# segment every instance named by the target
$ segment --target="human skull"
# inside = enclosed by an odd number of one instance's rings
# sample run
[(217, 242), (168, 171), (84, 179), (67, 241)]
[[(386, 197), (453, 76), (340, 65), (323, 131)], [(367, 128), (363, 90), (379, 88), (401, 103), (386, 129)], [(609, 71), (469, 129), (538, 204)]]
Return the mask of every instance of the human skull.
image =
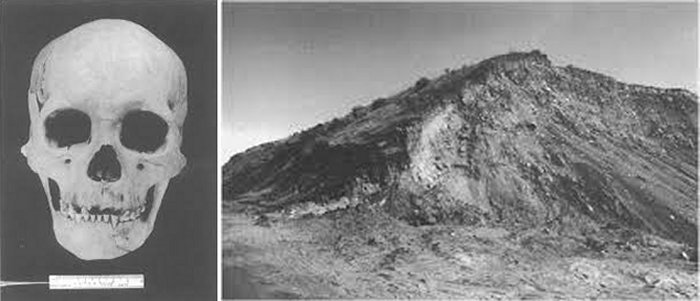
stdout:
[(126, 254), (140, 247), (151, 233), (164, 194), (171, 178), (178, 174), (187, 162), (180, 150), (183, 124), (187, 113), (187, 83), (184, 65), (174, 51), (143, 27), (126, 20), (103, 19), (81, 25), (47, 44), (35, 59), (28, 94), (30, 125), (29, 140), (22, 148), (29, 166), (40, 178), (50, 207), (55, 237), (64, 248), (82, 260), (112, 259)]

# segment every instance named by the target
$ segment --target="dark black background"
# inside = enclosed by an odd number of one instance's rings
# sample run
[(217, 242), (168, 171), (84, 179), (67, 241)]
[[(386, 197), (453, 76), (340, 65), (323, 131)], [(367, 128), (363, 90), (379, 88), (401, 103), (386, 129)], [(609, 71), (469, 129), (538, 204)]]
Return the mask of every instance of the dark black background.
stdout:
[[(0, 276), (3, 281), (48, 281), (49, 274), (106, 274), (141, 273), (145, 275), (146, 288), (142, 290), (110, 291), (49, 291), (47, 285), (2, 288), (2, 300), (210, 300), (216, 298), (216, 126), (216, 3), (212, 1), (58, 1), (6, 1), (0, 5), (0, 131), (1, 135), (0, 196)], [(81, 261), (63, 249), (54, 238), (49, 210), (38, 176), (31, 171), (19, 149), (27, 141), (29, 125), (27, 106), (27, 93), (33, 60), (43, 46), (53, 39), (82, 24), (99, 18), (117, 18), (130, 20), (145, 27), (172, 48), (184, 62), (188, 77), (188, 113), (184, 128), (183, 151), (189, 162), (181, 174), (172, 180), (165, 196), (152, 234), (141, 248), (120, 258), (107, 261)]]

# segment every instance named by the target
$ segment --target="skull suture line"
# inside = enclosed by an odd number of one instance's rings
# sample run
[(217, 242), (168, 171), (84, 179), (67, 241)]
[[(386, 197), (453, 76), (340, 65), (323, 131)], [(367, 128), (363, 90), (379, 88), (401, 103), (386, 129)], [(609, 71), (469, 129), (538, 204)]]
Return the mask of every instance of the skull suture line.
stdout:
[(48, 199), (56, 239), (67, 250), (83, 260), (110, 259), (124, 255), (140, 247), (151, 233), (164, 194), (171, 178), (178, 174), (187, 162), (180, 150), (183, 124), (187, 111), (186, 73), (183, 64), (175, 52), (143, 27), (129, 21), (104, 19), (84, 24), (53, 40), (43, 48), (35, 60), (28, 95), (30, 119), (30, 138), (21, 150), (32, 170), (38, 174)]

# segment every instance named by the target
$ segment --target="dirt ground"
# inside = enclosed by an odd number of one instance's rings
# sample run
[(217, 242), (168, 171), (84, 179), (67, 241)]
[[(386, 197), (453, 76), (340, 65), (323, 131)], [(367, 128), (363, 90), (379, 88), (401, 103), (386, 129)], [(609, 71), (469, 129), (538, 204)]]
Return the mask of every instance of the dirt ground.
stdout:
[(617, 299), (626, 298), (643, 299), (684, 298), (697, 299), (697, 263), (678, 258), (679, 246), (656, 237), (648, 236), (601, 244), (594, 237), (582, 238), (551, 234), (539, 229), (514, 233), (498, 228), (455, 226), (409, 226), (371, 208), (342, 210), (321, 216), (290, 219), (272, 213), (265, 218), (239, 213), (225, 213), (223, 218), (224, 282), (224, 298), (276, 298), (448, 298), (471, 299)]

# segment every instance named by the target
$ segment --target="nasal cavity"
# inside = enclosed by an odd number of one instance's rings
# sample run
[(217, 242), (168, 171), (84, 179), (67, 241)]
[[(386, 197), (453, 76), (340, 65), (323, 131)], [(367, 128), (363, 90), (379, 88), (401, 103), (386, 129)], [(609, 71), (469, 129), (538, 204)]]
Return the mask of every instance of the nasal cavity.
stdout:
[(99, 182), (114, 182), (120, 179), (121, 175), (121, 166), (117, 158), (117, 155), (114, 149), (111, 145), (103, 145), (95, 154), (89, 164), (88, 169), (88, 176), (93, 180)]

